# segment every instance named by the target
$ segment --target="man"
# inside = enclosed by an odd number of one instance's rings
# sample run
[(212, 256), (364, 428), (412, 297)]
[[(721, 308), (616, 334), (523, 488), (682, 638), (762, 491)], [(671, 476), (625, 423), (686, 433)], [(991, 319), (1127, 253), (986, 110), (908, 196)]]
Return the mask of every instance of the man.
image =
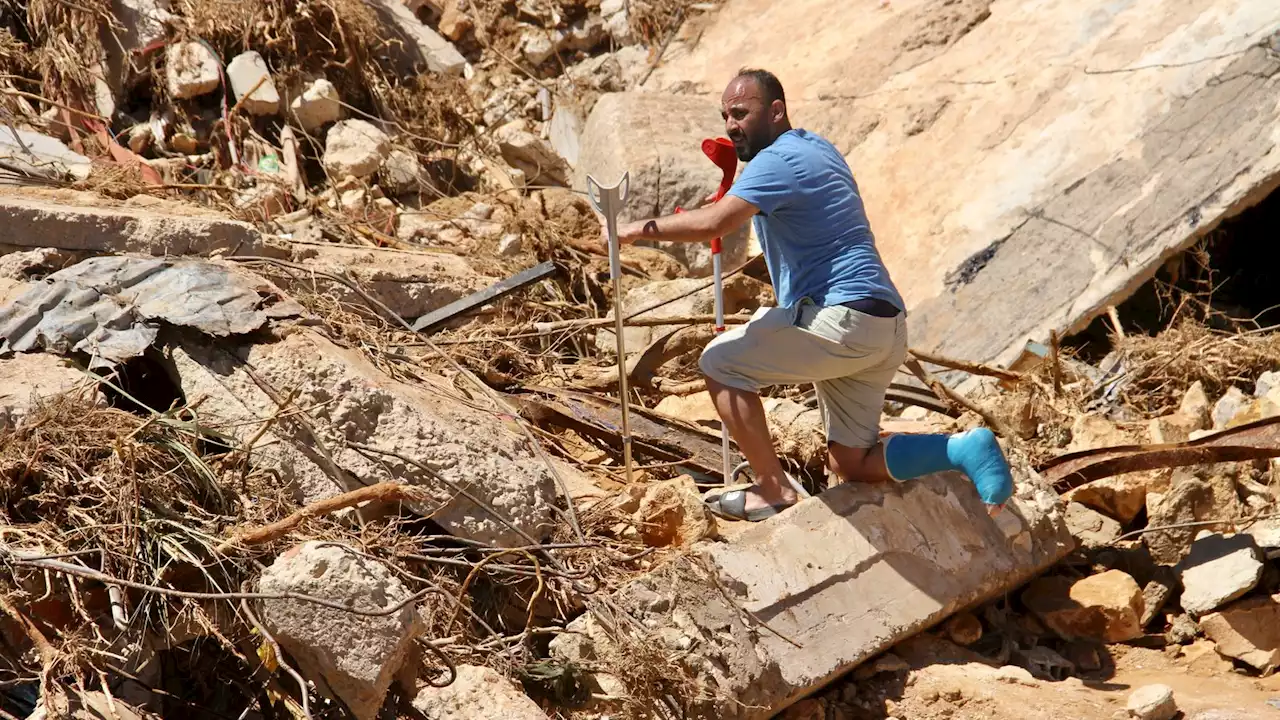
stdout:
[(764, 70), (742, 70), (728, 85), (721, 100), (726, 132), (741, 160), (750, 162), (729, 192), (717, 203), (690, 212), (624, 224), (618, 230), (621, 243), (649, 240), (700, 242), (727, 236), (751, 219), (761, 244), (779, 305), (759, 310), (748, 323), (723, 333), (706, 347), (699, 361), (715, 408), (756, 474), (754, 486), (722, 492), (708, 501), (715, 513), (752, 522), (775, 514), (797, 502), (805, 490), (783, 470), (774, 448), (758, 391), (774, 384), (814, 383), (827, 434), (829, 467), (847, 481), (902, 481), (935, 471), (963, 470), (994, 513), (1012, 494), (1012, 477), (994, 434), (983, 428), (955, 435), (895, 435), (880, 443), (879, 419), (888, 385), (908, 351), (904, 304), (878, 254), (854, 178), (842, 155), (826, 139), (790, 125), (783, 88), (775, 76)]

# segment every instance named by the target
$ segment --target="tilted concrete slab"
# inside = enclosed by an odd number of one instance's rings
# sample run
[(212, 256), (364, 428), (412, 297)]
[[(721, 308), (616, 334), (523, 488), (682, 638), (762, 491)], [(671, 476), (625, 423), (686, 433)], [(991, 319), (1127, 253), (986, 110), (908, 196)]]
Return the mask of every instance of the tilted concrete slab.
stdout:
[(746, 64), (772, 69), (785, 85), (795, 124), (824, 133), (845, 153), (857, 177), (882, 254), (910, 307), (912, 345), (973, 360), (1004, 361), (1016, 355), (1028, 339), (1046, 341), (1049, 329), (1076, 330), (1149, 279), (1166, 259), (1280, 185), (1280, 3), (1251, 0), (953, 0), (894, 0), (887, 8), (846, 0), (727, 0), (693, 44), (674, 43), (644, 89), (690, 92), (715, 102), (734, 69)]
[[(874, 655), (965, 608), (1017, 587), (1067, 554), (1074, 546), (1055, 495), (1045, 486), (1023, 481), (1002, 522), (988, 517), (970, 482), (952, 474), (885, 486), (843, 484), (747, 530), (728, 543), (701, 543), (694, 552), (619, 590), (612, 600), (639, 623), (647, 636), (660, 638), (673, 654), (688, 650), (682, 662), (703, 682), (711, 698), (695, 710), (695, 717), (754, 720), (771, 717)], [(607, 655), (608, 636), (593, 615), (584, 615), (552, 643), (552, 654), (568, 660), (593, 660)], [(707, 582), (709, 571), (719, 582)]]

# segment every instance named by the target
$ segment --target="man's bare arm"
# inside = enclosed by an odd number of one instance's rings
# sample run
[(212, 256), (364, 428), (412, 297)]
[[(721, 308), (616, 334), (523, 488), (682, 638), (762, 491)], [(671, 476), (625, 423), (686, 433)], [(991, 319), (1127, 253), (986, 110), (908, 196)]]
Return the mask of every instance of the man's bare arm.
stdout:
[(729, 235), (747, 222), (759, 211), (757, 207), (736, 196), (727, 195), (714, 204), (687, 212), (620, 225), (618, 233), (621, 243), (627, 244), (642, 240), (654, 240), (684, 242), (707, 242), (714, 238)]

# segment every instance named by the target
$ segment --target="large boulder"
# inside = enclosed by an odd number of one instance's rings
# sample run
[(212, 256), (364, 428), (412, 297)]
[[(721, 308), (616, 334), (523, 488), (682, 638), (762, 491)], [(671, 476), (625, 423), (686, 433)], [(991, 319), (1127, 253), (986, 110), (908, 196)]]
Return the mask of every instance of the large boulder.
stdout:
[(747, 64), (776, 71), (786, 88), (793, 124), (827, 134), (853, 164), (882, 254), (910, 309), (912, 347), (971, 360), (1008, 361), (1019, 355), (1028, 339), (1047, 343), (1050, 328), (1072, 335), (1144, 284), (1168, 259), (1271, 191), (1280, 163), (1273, 32), (1280, 24), (1280, 3), (1231, 0), (1150, 0), (1124, 4), (1110, 0), (894, 2), (885, 12), (851, 0), (725, 0), (688, 43), (674, 42), (644, 87), (656, 92), (683, 92), (712, 104), (738, 67)]
[[(301, 500), (309, 502), (380, 481), (393, 481), (426, 487), (432, 499), (415, 507), (454, 534), (491, 544), (529, 544), (515, 528), (539, 540), (548, 531), (555, 486), (548, 470), (537, 458), (524, 437), (491, 414), (455, 400), (445, 380), (433, 389), (396, 381), (374, 366), (361, 352), (340, 347), (312, 330), (292, 329), (283, 339), (272, 342), (215, 345), (188, 337), (169, 341), (168, 352), (187, 400), (199, 404), (202, 423), (244, 442), (255, 440), (251, 454), (258, 465), (273, 469)], [(356, 450), (351, 443), (396, 453), (399, 457)], [(489, 508), (480, 507), (456, 490), (460, 486)], [(306, 418), (293, 417), (297, 408), (306, 408)], [(262, 420), (276, 418), (263, 433)], [(288, 409), (278, 403), (292, 396)]]
[[(904, 483), (839, 485), (770, 519), (744, 527), (729, 542), (695, 544), (690, 553), (617, 590), (611, 601), (669, 653), (681, 659), (679, 666), (706, 690), (688, 717), (755, 720), (772, 717), (854, 667), (961, 610), (1017, 587), (1067, 554), (1073, 547), (1054, 494), (1030, 478), (1020, 482), (1020, 494), (999, 517), (989, 518), (971, 483), (955, 473)], [(630, 681), (610, 633), (588, 613), (550, 644), (554, 658), (603, 667), (607, 674), (596, 678), (601, 687)]]
[(399, 608), (385, 615), (364, 615), (296, 599), (266, 600), (262, 604), (261, 619), (269, 633), (298, 663), (300, 672), (313, 679), (320, 679), (350, 710), (356, 720), (371, 720), (376, 717), (393, 679), (411, 653), (416, 635), (421, 631), (421, 623), (411, 593), (389, 567), (342, 546), (312, 540), (281, 555), (260, 577), (258, 591), (266, 594), (295, 593), (310, 596), (371, 613)]
[[(604, 95), (595, 103), (581, 135), (574, 187), (585, 187), (588, 174), (603, 185), (612, 185), (628, 172), (630, 193), (619, 218), (631, 220), (673, 213), (678, 206), (689, 210), (696, 207), (719, 186), (723, 173), (701, 152), (701, 140), (724, 135), (718, 102), (707, 97), (631, 92)], [(711, 273), (711, 255), (707, 243), (663, 243), (658, 245), (683, 261), (694, 276), (705, 276)], [(726, 269), (734, 267), (748, 258), (748, 236), (746, 230), (724, 239), (723, 263)]]

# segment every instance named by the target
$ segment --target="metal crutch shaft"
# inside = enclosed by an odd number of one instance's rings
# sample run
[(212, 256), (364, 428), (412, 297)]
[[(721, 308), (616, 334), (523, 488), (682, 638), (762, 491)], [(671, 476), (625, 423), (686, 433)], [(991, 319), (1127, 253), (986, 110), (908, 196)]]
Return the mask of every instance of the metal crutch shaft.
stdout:
[(624, 318), (621, 279), (620, 244), (617, 232), (617, 217), (629, 193), (629, 173), (625, 172), (619, 182), (610, 187), (601, 186), (592, 176), (587, 176), (588, 196), (594, 208), (604, 216), (609, 245), (610, 272), (614, 295), (615, 334), (619, 379), (619, 393), (621, 405), (622, 435), (625, 477), (628, 484), (633, 481), (632, 440), (629, 421), (629, 387), (626, 369), (626, 355), (624, 333)]

